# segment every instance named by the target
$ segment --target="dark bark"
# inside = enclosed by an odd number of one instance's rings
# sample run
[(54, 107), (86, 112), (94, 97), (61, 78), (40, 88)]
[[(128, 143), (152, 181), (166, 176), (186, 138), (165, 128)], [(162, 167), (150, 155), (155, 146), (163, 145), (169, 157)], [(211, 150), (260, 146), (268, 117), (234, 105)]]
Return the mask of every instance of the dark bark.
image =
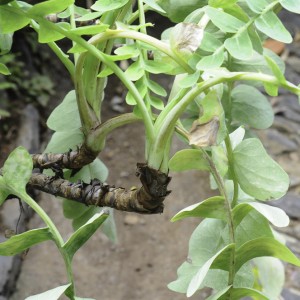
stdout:
[(140, 179), (142, 184), (141, 188), (128, 190), (121, 188), (117, 188), (95, 180), (88, 184), (82, 182), (72, 183), (66, 180), (60, 178), (50, 177), (43, 174), (33, 174), (28, 184), (29, 186), (54, 195), (59, 196), (88, 205), (112, 207), (118, 210), (147, 214), (153, 214), (162, 213), (164, 206), (163, 202), (165, 198), (171, 191), (166, 190), (171, 178), (168, 175), (153, 169), (144, 164), (137, 164), (137, 175)]
[(49, 168), (58, 169), (72, 169), (76, 170), (81, 168), (86, 165), (94, 161), (98, 154), (94, 152), (87, 148), (85, 144), (84, 144), (76, 150), (70, 150), (69, 152), (56, 154), (57, 153), (34, 154), (32, 155), (33, 165), (34, 168), (45, 169), (51, 169)]

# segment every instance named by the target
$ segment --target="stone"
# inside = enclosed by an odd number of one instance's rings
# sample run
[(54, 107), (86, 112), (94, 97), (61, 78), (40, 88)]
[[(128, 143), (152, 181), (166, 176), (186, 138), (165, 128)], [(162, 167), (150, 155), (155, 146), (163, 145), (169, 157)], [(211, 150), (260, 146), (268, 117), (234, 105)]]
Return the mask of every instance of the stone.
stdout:
[(290, 192), (283, 197), (279, 200), (268, 202), (272, 205), (278, 207), (282, 209), (292, 218), (296, 219), (300, 219), (300, 196)]
[(138, 215), (134, 214), (127, 214), (124, 219), (124, 224), (127, 225), (135, 225), (139, 223), (140, 221), (140, 217)]
[(264, 142), (265, 146), (275, 155), (286, 152), (290, 152), (298, 150), (298, 146), (295, 142), (291, 140), (285, 135), (279, 132), (278, 130), (274, 129), (270, 129), (266, 132), (266, 136)]
[(286, 300), (299, 300), (300, 298), (300, 291), (299, 291), (292, 289), (284, 289), (282, 293), (283, 299)]
[(275, 118), (272, 127), (278, 129), (279, 131), (283, 131), (289, 133), (293, 133), (300, 134), (300, 125), (281, 116), (275, 116)]
[(294, 56), (290, 56), (289, 58), (288, 56), (287, 62), (290, 66), (295, 72), (300, 73), (300, 59), (298, 57)]

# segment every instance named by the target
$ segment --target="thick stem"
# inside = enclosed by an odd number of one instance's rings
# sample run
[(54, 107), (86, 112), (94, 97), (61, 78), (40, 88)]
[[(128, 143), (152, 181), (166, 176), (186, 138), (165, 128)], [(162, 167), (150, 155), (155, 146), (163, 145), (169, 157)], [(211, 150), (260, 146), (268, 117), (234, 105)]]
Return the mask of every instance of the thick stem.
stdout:
[(146, 164), (137, 164), (137, 175), (140, 179), (142, 186), (139, 188), (133, 188), (129, 191), (123, 188), (116, 188), (100, 182), (98, 180), (94, 180), (89, 184), (81, 182), (73, 183), (63, 179), (58, 179), (41, 174), (32, 174), (28, 186), (35, 188), (53, 195), (63, 197), (83, 204), (104, 207), (111, 207), (119, 210), (147, 214), (153, 214), (162, 213), (164, 207), (163, 202), (166, 196), (171, 192), (166, 189), (171, 179), (167, 174), (161, 172), (148, 167)]

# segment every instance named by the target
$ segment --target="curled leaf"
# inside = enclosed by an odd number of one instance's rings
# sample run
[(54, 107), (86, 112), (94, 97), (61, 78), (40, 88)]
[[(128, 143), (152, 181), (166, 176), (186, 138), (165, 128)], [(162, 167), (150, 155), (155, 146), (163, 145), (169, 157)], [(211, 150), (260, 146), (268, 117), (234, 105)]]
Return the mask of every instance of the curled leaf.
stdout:
[(199, 120), (194, 121), (189, 135), (189, 144), (191, 145), (195, 145), (199, 147), (206, 147), (216, 145), (217, 140), (217, 136), (220, 124), (218, 116), (214, 116), (211, 120), (206, 123), (202, 124), (199, 123)]

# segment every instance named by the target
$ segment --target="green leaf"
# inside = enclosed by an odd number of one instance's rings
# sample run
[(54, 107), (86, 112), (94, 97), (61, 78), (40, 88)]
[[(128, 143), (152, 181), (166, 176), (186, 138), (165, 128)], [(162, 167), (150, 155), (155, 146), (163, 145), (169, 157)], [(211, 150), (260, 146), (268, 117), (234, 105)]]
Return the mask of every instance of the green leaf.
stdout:
[(232, 109), (231, 113), (233, 119), (241, 123), (242, 124), (246, 124), (256, 129), (265, 129), (271, 126), (274, 120), (274, 113), (271, 105), (268, 100), (260, 91), (253, 87), (248, 85), (240, 84), (233, 89), (232, 94)]
[(0, 63), (0, 73), (4, 75), (10, 75), (11, 73), (7, 67), (2, 63)]
[(216, 196), (209, 198), (201, 202), (187, 207), (178, 212), (171, 220), (173, 222), (189, 217), (199, 217), (214, 218), (224, 220), (226, 221), (227, 214), (226, 213), (225, 199), (221, 196)]
[(239, 0), (209, 0), (208, 3), (211, 6), (217, 8), (224, 8), (229, 7), (236, 3)]
[(240, 32), (239, 32), (232, 37), (225, 40), (225, 47), (233, 57), (234, 57), (241, 60), (247, 60), (252, 57), (253, 53), (253, 49), (251, 40), (247, 31), (248, 30), (244, 30)]
[(212, 265), (217, 259), (219, 263), (227, 264), (227, 266), (230, 262), (231, 253), (234, 251), (234, 244), (231, 244), (226, 246), (215, 254), (215, 255), (205, 262), (204, 264), (192, 279), (188, 287), (187, 292), (187, 297), (190, 297), (198, 290)]
[(263, 146), (259, 140), (254, 138), (250, 138), (243, 141), (237, 146), (233, 152), (234, 160), (234, 169), (240, 185), (243, 190), (248, 194), (260, 200), (277, 199), (283, 196), (287, 191), (289, 184), (289, 177), (284, 171), (266, 152)]
[(102, 13), (113, 10), (115, 10), (124, 6), (130, 0), (97, 0), (91, 7), (92, 10), (98, 11)]
[(161, 6), (166, 12), (167, 17), (175, 23), (178, 23), (184, 21), (184, 20), (189, 14), (193, 12), (197, 9), (207, 5), (208, 0), (188, 0), (184, 1), (172, 0), (157, 0), (157, 4)]
[(113, 70), (112, 70), (109, 68), (105, 66), (103, 70), (97, 75), (97, 77), (102, 78), (108, 77), (110, 75), (114, 73)]
[(0, 11), (0, 24), (1, 32), (2, 34), (11, 33), (16, 31), (26, 26), (30, 21), (30, 19), (26, 17), (24, 13), (21, 9), (6, 5), (2, 5)]
[(246, 2), (249, 8), (254, 12), (260, 14), (266, 7), (269, 3), (268, 1), (264, 0), (246, 0)]
[(229, 295), (233, 299), (241, 299), (248, 296), (249, 297), (255, 297), (255, 299), (265, 300), (269, 300), (270, 299), (259, 291), (249, 288), (233, 288), (229, 286), (223, 290), (207, 298), (207, 300), (224, 300), (228, 299)]
[(174, 155), (170, 160), (169, 163), (169, 167), (170, 171), (175, 171), (180, 172), (178, 171), (194, 170), (192, 169), (199, 170), (209, 170), (209, 165), (207, 161), (203, 156), (203, 152), (201, 150), (197, 149), (185, 149), (177, 152)]
[(89, 239), (102, 224), (106, 219), (109, 216), (105, 213), (103, 212), (99, 212), (101, 213), (96, 214), (86, 223), (75, 231), (72, 235), (64, 245), (63, 247), (66, 251), (71, 259), (79, 248), (81, 248), (84, 243)]
[(297, 0), (281, 0), (279, 1), (280, 3), (285, 9), (295, 13), (300, 14), (300, 2)]
[(171, 64), (162, 64), (159, 62), (151, 60), (146, 60), (144, 63), (144, 67), (147, 72), (154, 74), (167, 73), (171, 71), (173, 67)]
[(233, 150), (235, 149), (237, 145), (241, 143), (244, 138), (245, 134), (245, 129), (243, 127), (239, 127), (229, 135), (230, 137), (231, 145)]
[(9, 194), (10, 194), (8, 190), (5, 188), (6, 184), (5, 180), (4, 180), (3, 176), (0, 176), (0, 207), (3, 204)]
[(236, 228), (238, 226), (243, 219), (250, 211), (254, 209), (262, 215), (270, 222), (274, 225), (278, 227), (284, 227), (288, 226), (289, 222), (289, 218), (285, 212), (282, 209), (265, 204), (256, 202), (250, 202), (246, 203), (241, 203), (236, 206), (233, 210), (233, 220)]
[(205, 11), (206, 13), (214, 24), (216, 26), (221, 30), (224, 32), (232, 33), (236, 33), (239, 29), (245, 25), (245, 23), (243, 22), (231, 15), (212, 7), (207, 7)]
[(70, 284), (63, 285), (47, 291), (40, 294), (34, 295), (26, 298), (25, 300), (58, 300), (63, 293), (67, 290), (67, 288), (71, 286), (71, 282)]
[(46, 148), (44, 151), (46, 153), (52, 152), (53, 153), (63, 153), (68, 151), (71, 149), (76, 149), (76, 147), (82, 143), (84, 139), (84, 135), (82, 131), (78, 127), (78, 129), (66, 131), (60, 131), (56, 132), (52, 135), (51, 139)]
[(144, 0), (142, 1), (154, 10), (161, 13), (166, 13), (166, 11), (159, 5), (158, 4), (155, 0)]
[(257, 273), (257, 280), (261, 291), (270, 299), (280, 299), (280, 295), (282, 291), (284, 285), (285, 277), (285, 272), (284, 267), (282, 263), (279, 259), (271, 257), (261, 257), (253, 259), (253, 262), (255, 266), (255, 273)]
[(116, 54), (122, 56), (135, 57), (139, 56), (140, 52), (139, 49), (136, 48), (136, 45), (125, 45), (123, 46), (118, 48), (113, 52)]
[(197, 64), (196, 67), (198, 70), (202, 70), (213, 69), (220, 67), (224, 61), (224, 51), (223, 47), (221, 47), (211, 55), (206, 56), (202, 58), (201, 59)]
[(208, 32), (204, 32), (204, 35), (201, 43), (200, 48), (201, 49), (205, 51), (211, 52), (215, 52), (218, 48), (222, 47), (223, 43), (217, 38), (216, 38), (214, 34)]
[(279, 81), (280, 83), (285, 84), (286, 82), (286, 80), (284, 76), (276, 62), (270, 57), (267, 55), (265, 55), (265, 58), (271, 70), (274, 75)]
[[(39, 33), (38, 37), (38, 41), (41, 43), (47, 43), (56, 41), (61, 39), (64, 38), (64, 35), (63, 35), (58, 32), (54, 30), (49, 30), (47, 26), (42, 22), (41, 21), (40, 27), (38, 33)], [(55, 24), (55, 26), (62, 28), (66, 30), (70, 30), (71, 28), (70, 24), (65, 22), (63, 22)]]
[(130, 65), (125, 72), (125, 75), (129, 80), (136, 81), (142, 77), (143, 77), (144, 73), (144, 68), (142, 65), (140, 60), (137, 60)]
[(81, 123), (78, 109), (76, 99), (76, 95), (74, 89), (66, 95), (61, 104), (56, 107), (52, 112), (47, 121), (47, 126), (51, 129), (55, 131), (64, 131), (73, 130), (81, 127)]
[[(143, 77), (135, 82), (135, 85), (140, 95), (140, 96), (144, 98), (147, 93), (147, 87), (144, 83)], [(127, 104), (130, 105), (136, 105), (136, 103), (135, 99), (130, 92), (128, 92), (125, 98)]]
[(148, 88), (154, 93), (158, 95), (163, 97), (167, 96), (167, 92), (161, 85), (156, 82), (151, 80), (152, 79), (148, 79), (147, 84), (148, 82)]
[(105, 24), (95, 24), (97, 25), (92, 25), (79, 27), (71, 30), (69, 31), (77, 35), (92, 35), (97, 34), (103, 32), (108, 28), (109, 28), (109, 25)]
[[(0, 54), (2, 55), (8, 53), (11, 49), (12, 44), (13, 40), (13, 38), (12, 40), (13, 34), (9, 33), (10, 34), (1, 34), (0, 32)], [(5, 75), (7, 75), (6, 73)]]
[(7, 185), (13, 193), (14, 192), (21, 191), (25, 191), (26, 184), (27, 184), (31, 176), (32, 172), (33, 164), (32, 159), (30, 155), (27, 150), (23, 147), (19, 147), (12, 151), (9, 156), (5, 162), (3, 168), (3, 176)]
[(179, 87), (182, 88), (187, 88), (191, 87), (196, 84), (199, 79), (200, 75), (200, 73), (201, 72), (197, 71), (191, 74), (186, 74), (184, 78), (182, 78), (179, 82)]
[(164, 104), (162, 100), (158, 97), (156, 97), (152, 95), (152, 96), (149, 97), (149, 101), (151, 105), (152, 106), (157, 109), (159, 110), (163, 110), (164, 108)]
[(37, 244), (48, 240), (52, 240), (53, 238), (48, 228), (40, 228), (38, 229), (34, 229), (20, 234), (14, 235), (7, 240), (1, 243), (0, 244), (0, 255), (5, 256), (10, 256), (15, 255)]
[(49, 1), (44, 1), (39, 3), (35, 5), (27, 11), (28, 14), (33, 16), (37, 15), (39, 16), (43, 16), (60, 12), (64, 10), (74, 3), (74, 0), (63, 0), (65, 1), (57, 0), (47, 0)]
[(237, 250), (236, 255), (236, 265), (235, 267), (236, 271), (246, 262), (254, 258), (259, 257), (270, 256), (275, 257), (292, 264), (296, 266), (300, 266), (300, 260), (284, 245), (273, 238), (268, 238), (264, 237), (253, 240), (249, 241), (244, 244)]
[(267, 83), (262, 84), (264, 85), (265, 90), (268, 95), (274, 97), (278, 96), (278, 86), (273, 84)]
[(257, 19), (255, 20), (255, 24), (258, 30), (259, 30), (268, 36), (276, 40), (280, 41), (284, 43), (291, 43), (292, 41), (292, 37), (290, 33), (289, 33), (275, 13), (272, 11), (270, 11), (262, 15)]

